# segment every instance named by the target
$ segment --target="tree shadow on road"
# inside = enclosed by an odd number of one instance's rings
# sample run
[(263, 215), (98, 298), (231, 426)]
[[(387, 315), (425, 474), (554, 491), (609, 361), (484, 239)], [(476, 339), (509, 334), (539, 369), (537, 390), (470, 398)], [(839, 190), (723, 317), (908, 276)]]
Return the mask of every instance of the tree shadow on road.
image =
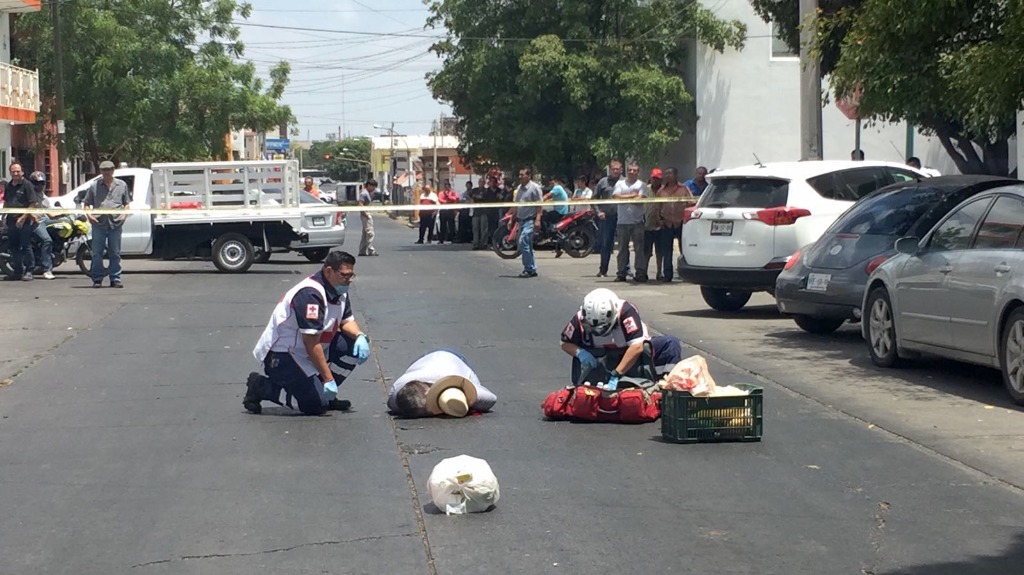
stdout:
[(882, 570), (875, 572), (879, 575), (1004, 575), (1024, 572), (1024, 534), (1017, 534), (1013, 543), (1003, 554), (995, 556), (981, 556), (961, 561), (938, 563), (901, 568), (897, 570)]

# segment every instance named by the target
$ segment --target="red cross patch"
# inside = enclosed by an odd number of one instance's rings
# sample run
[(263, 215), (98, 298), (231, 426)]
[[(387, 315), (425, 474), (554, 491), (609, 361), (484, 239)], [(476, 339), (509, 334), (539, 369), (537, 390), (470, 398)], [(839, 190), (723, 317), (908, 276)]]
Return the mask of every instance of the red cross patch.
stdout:
[(630, 335), (638, 331), (638, 325), (633, 317), (628, 317), (624, 319), (623, 324), (626, 334)]
[(563, 333), (564, 337), (569, 340), (571, 340), (574, 334), (575, 329), (572, 323), (569, 323)]
[(319, 304), (307, 304), (305, 316), (307, 320), (314, 320), (319, 319)]

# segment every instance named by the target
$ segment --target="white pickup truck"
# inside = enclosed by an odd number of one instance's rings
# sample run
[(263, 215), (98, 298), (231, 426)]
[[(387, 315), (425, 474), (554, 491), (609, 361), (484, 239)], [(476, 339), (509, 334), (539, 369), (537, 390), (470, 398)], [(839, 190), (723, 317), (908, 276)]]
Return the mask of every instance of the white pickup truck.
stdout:
[[(220, 271), (237, 273), (247, 271), (258, 257), (265, 261), (273, 251), (300, 251), (311, 261), (322, 261), (332, 247), (343, 245), (346, 220), (344, 213), (332, 211), (331, 206), (313, 198), (303, 198), (297, 161), (244, 161), (153, 164), (152, 168), (122, 168), (115, 170), (114, 177), (125, 180), (133, 196), (128, 211), (154, 209), (173, 210), (169, 213), (135, 213), (126, 218), (122, 236), (122, 256), (146, 256), (163, 259), (211, 259)], [(80, 205), (92, 181), (63, 196), (51, 199), (51, 205), (68, 208)], [(93, 254), (86, 246), (75, 255), (79, 266), (87, 270)]]

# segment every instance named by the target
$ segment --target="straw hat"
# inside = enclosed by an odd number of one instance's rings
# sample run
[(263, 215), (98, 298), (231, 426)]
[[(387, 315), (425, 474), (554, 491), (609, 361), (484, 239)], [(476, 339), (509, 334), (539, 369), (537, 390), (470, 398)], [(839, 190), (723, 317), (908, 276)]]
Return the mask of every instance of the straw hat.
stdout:
[(469, 407), (477, 401), (477, 390), (471, 381), (461, 376), (453, 375), (441, 378), (428, 389), (426, 400), (426, 408), (429, 414), (434, 415), (444, 414), (454, 417), (465, 417), (469, 411)]

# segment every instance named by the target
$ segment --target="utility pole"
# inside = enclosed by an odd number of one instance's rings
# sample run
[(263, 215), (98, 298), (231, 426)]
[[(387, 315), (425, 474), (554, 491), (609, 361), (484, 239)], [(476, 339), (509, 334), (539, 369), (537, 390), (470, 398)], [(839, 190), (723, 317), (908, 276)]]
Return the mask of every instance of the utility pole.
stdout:
[[(437, 137), (442, 128), (442, 121), (443, 115), (439, 115), (438, 123), (434, 132), (433, 145), (432, 181), (431, 186), (436, 188), (438, 179), (437, 176)], [(442, 142), (443, 140), (443, 132), (442, 135)]]
[(800, 154), (801, 160), (822, 160), (823, 136), (822, 138), (822, 117), (820, 59), (811, 54), (811, 47), (817, 20), (818, 0), (799, 0), (800, 22)]
[(390, 176), (389, 187), (392, 191), (392, 196), (395, 196), (395, 188), (394, 184), (396, 171), (395, 146), (395, 141), (394, 122), (391, 122), (390, 127), (388, 130), (390, 142)]
[(60, 2), (53, 0), (50, 4), (52, 32), (53, 38), (55, 107), (53, 116), (56, 124), (57, 144), (57, 154), (55, 159), (56, 175), (56, 184), (50, 188), (59, 195), (63, 192), (63, 172), (61, 162), (65, 157), (65, 141), (64, 96), (60, 14)]

